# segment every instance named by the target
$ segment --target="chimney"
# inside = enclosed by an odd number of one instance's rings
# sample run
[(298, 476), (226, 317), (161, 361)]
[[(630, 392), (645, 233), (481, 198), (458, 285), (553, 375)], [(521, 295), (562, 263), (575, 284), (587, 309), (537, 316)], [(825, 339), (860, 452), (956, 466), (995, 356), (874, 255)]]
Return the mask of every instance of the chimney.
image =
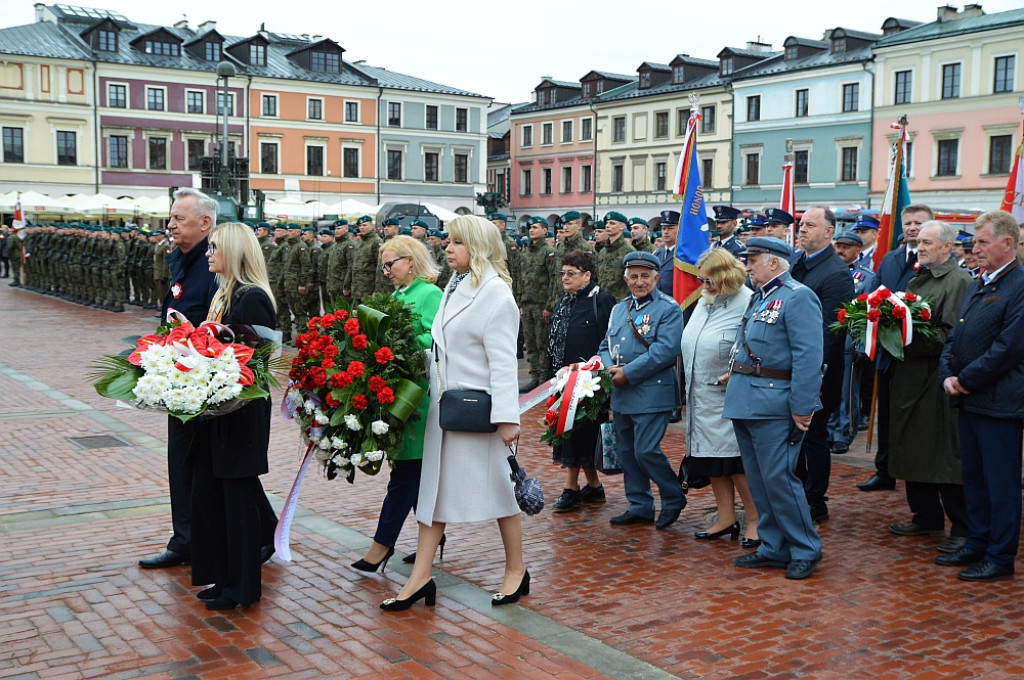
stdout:
[(45, 9), (45, 4), (41, 2), (38, 2), (34, 4), (35, 19), (37, 23), (45, 21), (44, 11)]
[(958, 14), (956, 7), (949, 5), (937, 7), (937, 21), (942, 22), (954, 20), (957, 18)]
[(747, 50), (755, 52), (766, 53), (770, 53), (772, 48), (772, 44), (762, 42), (758, 41), (747, 41)]
[(265, 28), (265, 22), (261, 22), (261, 24), (258, 33), (261, 36), (266, 39), (269, 39), (269, 35), (267, 30)]
[(174, 28), (184, 30), (189, 30), (189, 26), (187, 17), (184, 13), (182, 19), (177, 22), (173, 25)]
[(963, 10), (960, 14), (961, 18), (983, 16), (985, 15), (981, 5), (977, 3), (965, 4)]
[(216, 28), (216, 21), (212, 20), (208, 20), (198, 25), (197, 31), (200, 35), (204, 34)]

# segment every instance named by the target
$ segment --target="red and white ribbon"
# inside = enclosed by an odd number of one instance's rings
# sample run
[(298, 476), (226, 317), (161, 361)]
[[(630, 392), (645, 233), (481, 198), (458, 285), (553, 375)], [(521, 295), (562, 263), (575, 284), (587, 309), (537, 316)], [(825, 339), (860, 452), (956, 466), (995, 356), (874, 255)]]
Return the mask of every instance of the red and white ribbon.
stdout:
[[(866, 322), (866, 349), (869, 358), (873, 360), (876, 354), (878, 341), (879, 322), (871, 320), (870, 313), (871, 309), (879, 309), (885, 301), (891, 302), (894, 306), (903, 308), (904, 312), (903, 318), (899, 320), (903, 347), (907, 346), (912, 342), (913, 334), (913, 322), (910, 308), (898, 295), (889, 291), (884, 286), (880, 286), (868, 298), (868, 316)], [(871, 307), (871, 301), (879, 291), (889, 292), (888, 297), (880, 300), (877, 307)]]
[(555, 434), (560, 435), (571, 430), (574, 424), (576, 411), (580, 402), (584, 397), (583, 384), (580, 380), (580, 374), (584, 371), (589, 373), (598, 371), (603, 367), (599, 357), (596, 355), (586, 362), (574, 364), (560, 369), (556, 375), (556, 379), (565, 378), (566, 382), (557, 412), (558, 416), (555, 425)]
[(287, 497), (274, 534), (274, 547), (279, 558), (285, 561), (291, 561), (290, 544), (290, 530), (303, 480), (311, 460), (314, 446), (312, 441), (307, 448), (304, 458)]

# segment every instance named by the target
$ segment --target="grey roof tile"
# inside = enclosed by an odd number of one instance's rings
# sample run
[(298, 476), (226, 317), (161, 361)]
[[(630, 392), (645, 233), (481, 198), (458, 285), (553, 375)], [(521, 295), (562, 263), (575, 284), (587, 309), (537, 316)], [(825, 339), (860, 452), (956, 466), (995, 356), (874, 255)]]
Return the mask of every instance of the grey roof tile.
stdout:
[(992, 30), (1020, 25), (1024, 25), (1024, 8), (973, 17), (967, 17), (944, 21), (935, 21), (910, 28), (882, 39), (877, 43), (877, 47), (884, 47), (971, 33)]

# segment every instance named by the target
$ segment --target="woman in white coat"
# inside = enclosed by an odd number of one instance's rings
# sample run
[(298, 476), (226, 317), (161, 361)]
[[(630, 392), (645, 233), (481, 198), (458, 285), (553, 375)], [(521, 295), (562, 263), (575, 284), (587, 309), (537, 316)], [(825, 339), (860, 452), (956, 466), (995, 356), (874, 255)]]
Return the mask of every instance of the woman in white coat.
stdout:
[(744, 284), (746, 272), (742, 264), (724, 247), (706, 251), (697, 261), (702, 285), (702, 298), (696, 305), (684, 329), (681, 343), (687, 395), (686, 421), (688, 469), (692, 476), (709, 476), (718, 511), (716, 524), (706, 530), (695, 532), (698, 540), (713, 540), (728, 534), (733, 541), (739, 539), (740, 527), (735, 513), (734, 496), (738, 490), (746, 515), (746, 531), (742, 544), (746, 549), (760, 545), (757, 535), (757, 512), (750, 494), (732, 421), (722, 418), (731, 351), (745, 310), (752, 293)]
[[(508, 604), (529, 593), (529, 575), (522, 557), (521, 513), (514, 496), (507, 458), (510, 446), (519, 439), (518, 394), (516, 348), (519, 314), (512, 292), (501, 235), (491, 222), (476, 216), (462, 216), (449, 223), (450, 242), (445, 253), (452, 275), (431, 329), (435, 347), (432, 356), (430, 402), (424, 442), (423, 463), (416, 514), (419, 530), (416, 558), (411, 575), (397, 598), (386, 599), (381, 608), (388, 611), (405, 610), (421, 598), (429, 606), (435, 603), (436, 587), (430, 573), (433, 559), (447, 523), (497, 519), (505, 554), (505, 569), (500, 591), (491, 599), (494, 605)], [(495, 434), (441, 431), (438, 419), (438, 398), (444, 389), (483, 390), (492, 396), (491, 422), (497, 426)]]

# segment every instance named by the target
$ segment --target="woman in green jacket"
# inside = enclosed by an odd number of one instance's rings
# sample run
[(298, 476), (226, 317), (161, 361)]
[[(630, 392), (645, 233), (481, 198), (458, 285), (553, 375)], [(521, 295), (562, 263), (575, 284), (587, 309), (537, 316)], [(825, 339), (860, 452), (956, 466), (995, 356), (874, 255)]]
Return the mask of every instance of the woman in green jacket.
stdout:
[[(351, 565), (357, 569), (370, 572), (382, 570), (395, 551), (394, 547), (403, 524), (417, 501), (422, 463), (423, 445), (429, 400), (424, 396), (417, 409), (418, 417), (407, 427), (402, 444), (394, 456), (392, 468), (373, 543), (362, 558)], [(394, 296), (413, 307), (415, 328), (420, 345), (426, 351), (432, 346), (431, 327), (442, 298), (442, 290), (433, 284), (437, 279), (439, 268), (427, 249), (421, 242), (409, 236), (399, 235), (387, 241), (380, 250), (381, 269), (395, 286)], [(429, 390), (427, 377), (423, 376), (419, 384), (425, 391)]]

